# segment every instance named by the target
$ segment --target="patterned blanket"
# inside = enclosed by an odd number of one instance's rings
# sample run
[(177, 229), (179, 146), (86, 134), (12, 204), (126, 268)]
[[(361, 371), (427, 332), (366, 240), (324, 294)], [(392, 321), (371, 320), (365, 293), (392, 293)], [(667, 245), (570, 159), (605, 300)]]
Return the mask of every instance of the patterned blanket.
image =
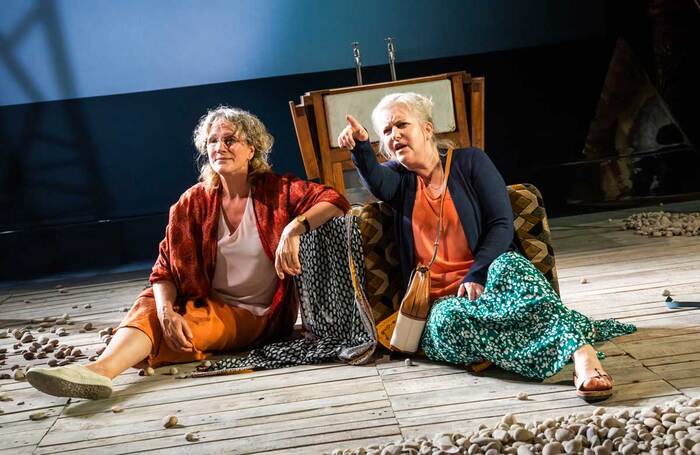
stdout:
[[(205, 371), (193, 373), (193, 377), (240, 373), (249, 370), (277, 368), (336, 361), (340, 360), (352, 364), (366, 363), (372, 356), (376, 347), (377, 336), (370, 306), (364, 294), (364, 260), (362, 238), (354, 215), (335, 218), (318, 228), (300, 237), (300, 258), (302, 273), (295, 278), (303, 325), (303, 338), (269, 344), (253, 350), (246, 355), (222, 359)], [(348, 257), (352, 257), (352, 265)]]

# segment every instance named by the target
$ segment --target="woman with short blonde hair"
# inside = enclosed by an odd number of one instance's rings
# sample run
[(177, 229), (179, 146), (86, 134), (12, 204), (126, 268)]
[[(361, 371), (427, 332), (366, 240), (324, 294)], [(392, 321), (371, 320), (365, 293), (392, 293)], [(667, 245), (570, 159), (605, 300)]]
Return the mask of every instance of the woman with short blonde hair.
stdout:
[[(395, 93), (383, 98), (371, 114), (374, 128), (380, 138), (381, 148), (390, 159), (384, 164), (379, 163), (369, 143), (367, 131), (350, 115), (346, 116), (348, 124), (338, 137), (339, 146), (348, 148), (364, 184), (375, 196), (393, 208), (404, 290), (417, 264), (431, 264), (430, 297), (434, 302), (422, 335), (421, 346), (428, 358), (458, 364), (467, 364), (486, 359), (506, 369), (531, 377), (541, 379), (553, 375), (573, 358), (575, 366), (574, 380), (577, 395), (588, 400), (604, 399), (612, 394), (613, 380), (603, 369), (591, 344), (634, 331), (634, 326), (612, 320), (592, 321), (581, 314), (566, 308), (543, 275), (521, 254), (514, 232), (512, 210), (503, 179), (485, 152), (474, 147), (450, 151), (435, 135), (432, 118), (432, 101), (423, 95), (412, 93)], [(435, 237), (439, 237), (437, 255), (433, 257)], [(436, 233), (440, 214), (442, 218), (442, 229)]]

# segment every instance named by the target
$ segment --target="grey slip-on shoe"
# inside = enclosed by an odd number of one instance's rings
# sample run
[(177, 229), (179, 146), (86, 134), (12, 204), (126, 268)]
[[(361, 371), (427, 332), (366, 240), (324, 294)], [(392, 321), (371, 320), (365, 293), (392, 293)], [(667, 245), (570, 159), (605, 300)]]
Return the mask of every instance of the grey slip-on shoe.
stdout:
[(26, 379), (36, 389), (47, 394), (60, 397), (69, 397), (90, 399), (94, 400), (108, 398), (112, 392), (112, 381), (108, 378), (98, 374), (80, 365), (70, 365), (68, 366), (53, 368), (32, 368), (27, 372)]

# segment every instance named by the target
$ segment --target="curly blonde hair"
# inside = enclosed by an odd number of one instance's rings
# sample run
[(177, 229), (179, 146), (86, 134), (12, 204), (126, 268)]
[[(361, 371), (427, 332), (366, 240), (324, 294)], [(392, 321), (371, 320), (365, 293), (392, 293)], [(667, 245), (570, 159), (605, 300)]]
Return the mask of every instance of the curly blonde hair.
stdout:
[(200, 174), (199, 181), (204, 182), (207, 187), (211, 189), (220, 187), (220, 177), (212, 168), (209, 162), (207, 151), (207, 139), (212, 127), (216, 121), (223, 120), (229, 123), (236, 134), (248, 144), (254, 148), (254, 155), (249, 164), (248, 174), (249, 178), (261, 173), (269, 172), (271, 168), (268, 159), (275, 139), (267, 130), (264, 124), (254, 115), (244, 110), (224, 105), (219, 106), (210, 110), (202, 116), (194, 130), (193, 137), (194, 144), (199, 153), (197, 157), (197, 162)]
[[(382, 139), (384, 125), (381, 124), (383, 120), (382, 114), (394, 107), (398, 105), (404, 108), (418, 119), (424, 124), (428, 122), (434, 125), (432, 114), (434, 103), (433, 105), (432, 99), (420, 94), (412, 92), (404, 92), (402, 93), (395, 93), (384, 96), (373, 110), (371, 116), (373, 127), (377, 135)], [(440, 149), (455, 148), (454, 142), (448, 139), (438, 139), (434, 133), (430, 140)], [(395, 157), (386, 149), (384, 141), (380, 139), (380, 151), (386, 158), (391, 159)]]

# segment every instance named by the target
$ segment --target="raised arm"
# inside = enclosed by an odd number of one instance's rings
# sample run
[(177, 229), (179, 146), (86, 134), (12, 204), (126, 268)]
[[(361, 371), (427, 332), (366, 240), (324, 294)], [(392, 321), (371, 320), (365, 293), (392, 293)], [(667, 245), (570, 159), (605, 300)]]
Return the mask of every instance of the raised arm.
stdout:
[(365, 128), (361, 126), (353, 116), (347, 115), (346, 117), (348, 124), (339, 135), (338, 140), (339, 146), (347, 148), (351, 151), (353, 162), (357, 168), (364, 186), (378, 199), (393, 205), (393, 200), (399, 190), (400, 176), (398, 172), (390, 167), (379, 163), (369, 141), (369, 136)]

